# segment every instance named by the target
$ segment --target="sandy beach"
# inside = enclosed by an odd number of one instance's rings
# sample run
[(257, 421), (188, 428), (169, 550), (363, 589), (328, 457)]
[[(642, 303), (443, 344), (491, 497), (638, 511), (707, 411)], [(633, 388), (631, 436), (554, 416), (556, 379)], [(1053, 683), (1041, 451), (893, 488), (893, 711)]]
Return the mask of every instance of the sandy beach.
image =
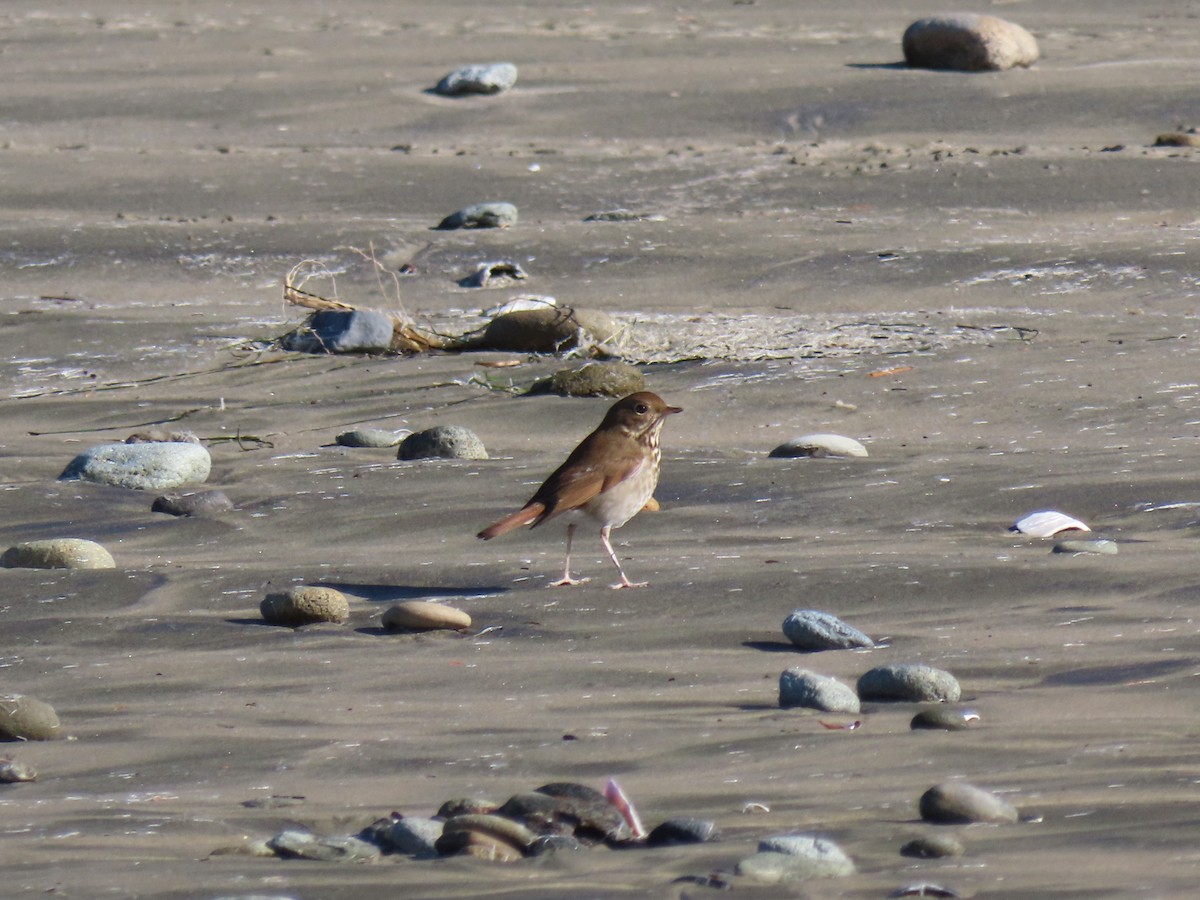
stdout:
[[(924, 880), (976, 897), (1188, 897), (1200, 876), (1195, 745), (1200, 729), (1197, 545), (1200, 528), (1197, 301), (1200, 296), (1200, 149), (1154, 146), (1156, 135), (1200, 126), (1200, 5), (1188, 2), (959, 3), (1021, 24), (1037, 37), (1043, 58), (1032, 68), (976, 75), (905, 68), (899, 38), (911, 20), (941, 10), (891, 2), (614, 4), (255, 3), (47, 3), (1, 12), (0, 211), (0, 549), (43, 538), (86, 537), (111, 551), (116, 570), (0, 569), (0, 689), (51, 703), (72, 740), (0, 743), (0, 753), (37, 767), (37, 782), (0, 785), (0, 895), (76, 898), (705, 897), (721, 892), (685, 878), (718, 872), (746, 896), (874, 898)], [(574, 565), (591, 583), (557, 590), (565, 536), (558, 523), (480, 543), (478, 529), (519, 506), (602, 416), (611, 400), (522, 395), (533, 382), (579, 360), (496, 352), (377, 355), (289, 353), (273, 343), (306, 313), (282, 302), (282, 279), (304, 259), (332, 273), (313, 288), (457, 333), (485, 323), (480, 311), (526, 292), (614, 315), (649, 389), (685, 410), (665, 426), (658, 510), (613, 533), (624, 570), (649, 588), (617, 591), (595, 531), (579, 532)], [(683, 815), (714, 821), (723, 839), (690, 847), (585, 850), (507, 864), (460, 858), (343, 864), (255, 857), (251, 848), (290, 826), (348, 835), (393, 812), (428, 817), (452, 797), (504, 799), (551, 781), (602, 786), (616, 777), (649, 825)], [(225, 490), (237, 509), (209, 519), (151, 513), (153, 493), (57, 478), (78, 452), (153, 427), (193, 431), (212, 453), (209, 487)], [(910, 731), (915, 704), (867, 702), (857, 718), (779, 707), (779, 673), (796, 665), (845, 681), (886, 663), (922, 663), (952, 672), (980, 722), (965, 732)], [(835, 840), (858, 870), (837, 880), (758, 886), (731, 874), (763, 836), (794, 832)], [(336, 434), (357, 427), (418, 430), (447, 423), (472, 429), (491, 459), (398, 462), (395, 450), (337, 447)], [(929, 786), (957, 779), (996, 791), (1023, 813), (1019, 824), (938, 826), (921, 821), (916, 801)], [(351, 598), (350, 622), (287, 628), (263, 624), (260, 600), (295, 584), (330, 585)], [(795, 608), (830, 611), (880, 642), (873, 651), (797, 652), (780, 629)], [(1039, 509), (1062, 510), (1118, 544), (1116, 555), (1052, 553), (1054, 542), (1009, 532), (1015, 519)], [(410, 599), (445, 601), (473, 617), (467, 633), (391, 634), (379, 622), (388, 605)], [(519, 66), (517, 86), (495, 97), (444, 98), (428, 89), (456, 66), (501, 61)], [(861, 440), (867, 459), (768, 459), (777, 444), (818, 431)], [(480, 201), (511, 201), (521, 212), (512, 228), (434, 231), (443, 216)], [(484, 260), (516, 260), (530, 276), (513, 288), (467, 289), (457, 283)], [(904, 841), (934, 832), (958, 837), (965, 856), (921, 861), (899, 855)], [(416, 274), (381, 279), (356, 250)], [(619, 208), (644, 219), (583, 221)]]

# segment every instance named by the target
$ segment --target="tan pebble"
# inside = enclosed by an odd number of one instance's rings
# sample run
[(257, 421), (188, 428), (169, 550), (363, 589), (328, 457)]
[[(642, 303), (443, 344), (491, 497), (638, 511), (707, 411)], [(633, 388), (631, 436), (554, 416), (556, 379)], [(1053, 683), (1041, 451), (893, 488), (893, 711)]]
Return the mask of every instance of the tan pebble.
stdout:
[(60, 722), (54, 709), (48, 704), (31, 697), (18, 694), (0, 695), (0, 737), (19, 740), (55, 740), (62, 737)]
[(1157, 136), (1154, 146), (1187, 147), (1200, 147), (1200, 133), (1192, 133), (1168, 133)]
[(383, 615), (382, 622), (384, 628), (416, 630), (450, 629), (455, 630), (469, 628), (472, 623), (471, 617), (466, 613), (453, 607), (429, 601), (406, 601), (390, 607)]
[(343, 623), (349, 619), (349, 600), (341, 593), (331, 588), (316, 586), (300, 586), (281, 592), (269, 594), (260, 604), (260, 611), (264, 620), (272, 624), (295, 626), (320, 622)]
[(489, 834), (518, 847), (528, 846), (537, 836), (531, 829), (516, 821), (498, 815), (484, 814), (464, 814), (448, 819), (445, 824), (443, 833), (452, 833), (458, 831), (469, 831)]
[(0, 567), (50, 569), (60, 568), (77, 569), (115, 569), (115, 563), (110, 553), (99, 544), (88, 540), (72, 538), (60, 538), (21, 543), (7, 549), (0, 558)]
[(457, 835), (458, 841), (461, 845), (454, 855), (469, 855), (486, 861), (507, 863), (521, 860), (524, 856), (522, 851), (503, 839), (485, 832), (471, 830), (460, 833), (461, 837)]

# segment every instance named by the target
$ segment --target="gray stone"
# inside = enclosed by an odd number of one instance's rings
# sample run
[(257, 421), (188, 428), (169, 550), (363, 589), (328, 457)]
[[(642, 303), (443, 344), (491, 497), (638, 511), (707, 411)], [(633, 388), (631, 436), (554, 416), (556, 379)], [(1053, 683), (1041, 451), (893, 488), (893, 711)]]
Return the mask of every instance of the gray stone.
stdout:
[(584, 222), (626, 223), (633, 222), (657, 222), (666, 221), (666, 216), (660, 213), (646, 212), (638, 212), (625, 209), (617, 209), (594, 213), (585, 217)]
[(1028, 67), (1039, 59), (1039, 50), (1035, 38), (1021, 26), (994, 16), (971, 13), (955, 13), (928, 17), (913, 22), (906, 30), (901, 41), (906, 62), (912, 67), (966, 71), (996, 71), (1009, 69), (1015, 66)]
[(829, 712), (855, 714), (860, 712), (860, 699), (851, 688), (833, 678), (799, 668), (789, 668), (781, 674), (779, 684), (779, 703), (782, 708), (804, 707)]
[(646, 839), (647, 846), (657, 847), (710, 842), (720, 839), (721, 832), (714, 822), (693, 817), (674, 817), (663, 822), (651, 830)]
[(312, 314), (306, 326), (286, 335), (281, 343), (284, 349), (298, 352), (321, 353), (383, 352), (391, 349), (393, 341), (394, 323), (390, 316), (377, 310), (321, 310)]
[(848, 876), (856, 872), (854, 864), (832, 841), (806, 835), (776, 835), (760, 841), (758, 853), (739, 862), (737, 866), (737, 874), (765, 884), (783, 883), (810, 879)]
[(115, 563), (110, 553), (100, 544), (88, 540), (73, 538), (59, 538), (24, 542), (8, 548), (0, 558), (0, 566), (5, 568), (68, 569), (115, 569)]
[(74, 457), (60, 476), (60, 480), (83, 480), (141, 490), (169, 490), (186, 484), (204, 482), (208, 478), (211, 467), (211, 458), (206, 448), (196, 444), (180, 442), (151, 442), (134, 444), (116, 443), (98, 445)]
[(435, 427), (409, 435), (400, 445), (397, 459), (406, 460), (433, 458), (483, 460), (489, 457), (482, 442), (474, 432), (462, 426), (445, 425)]
[(821, 610), (794, 610), (784, 621), (782, 626), (784, 634), (797, 648), (807, 651), (817, 651), (837, 649), (870, 649), (875, 647), (874, 641), (867, 635), (847, 624), (836, 616)]
[(0, 740), (43, 741), (56, 740), (62, 737), (61, 725), (55, 710), (47, 703), (22, 694), (0, 694)]
[(436, 842), (443, 832), (444, 822), (435, 819), (405, 816), (393, 822), (383, 835), (388, 844), (399, 852), (411, 855), (418, 858), (435, 858), (439, 855), (436, 846)]
[(409, 430), (393, 431), (379, 429), (363, 428), (352, 430), (338, 434), (335, 439), (337, 444), (341, 446), (357, 448), (388, 448), (396, 446), (406, 437), (413, 432)]
[(177, 516), (192, 517), (209, 517), (218, 516), (233, 509), (233, 503), (222, 490), (208, 490), (181, 494), (159, 496), (152, 502), (151, 511)]
[(381, 854), (380, 848), (357, 837), (347, 835), (323, 837), (319, 837), (307, 831), (295, 830), (285, 830), (269, 840), (266, 845), (279, 856), (285, 858), (294, 858), (317, 861), (334, 861), (347, 862), (364, 861), (378, 858)]
[(507, 202), (484, 202), (467, 206), (447, 216), (436, 226), (436, 230), (453, 230), (463, 228), (503, 228), (515, 225), (518, 219), (518, 210), (514, 204)]
[(925, 859), (959, 857), (965, 854), (965, 849), (962, 843), (950, 835), (927, 835), (912, 839), (904, 844), (900, 849), (901, 855), (908, 857)]
[(920, 664), (897, 664), (873, 668), (859, 677), (857, 684), (857, 692), (861, 700), (926, 702), (930, 701), (955, 702), (959, 700), (961, 691), (957, 681), (949, 672)]
[(455, 70), (443, 77), (434, 88), (435, 93), (453, 97), (472, 94), (493, 95), (509, 90), (515, 85), (518, 75), (517, 67), (513, 63), (502, 62), (497, 63), (469, 65)]
[(1018, 821), (1018, 812), (1011, 804), (991, 792), (964, 782), (949, 782), (929, 788), (919, 799), (919, 809), (922, 819), (932, 822), (945, 823), (1012, 823)]

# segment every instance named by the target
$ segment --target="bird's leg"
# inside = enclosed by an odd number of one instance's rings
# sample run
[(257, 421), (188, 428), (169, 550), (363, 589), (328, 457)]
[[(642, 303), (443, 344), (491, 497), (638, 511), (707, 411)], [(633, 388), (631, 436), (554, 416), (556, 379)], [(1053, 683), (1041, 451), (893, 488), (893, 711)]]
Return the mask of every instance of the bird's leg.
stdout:
[(643, 587), (647, 586), (648, 582), (643, 582), (637, 583), (629, 581), (618, 560), (609, 538), (611, 527), (607, 525), (601, 528), (600, 536), (602, 543), (620, 576), (620, 582), (609, 586), (614, 589)]
[(559, 580), (550, 584), (551, 587), (566, 586), (572, 586), (588, 582), (588, 578), (573, 579), (570, 574), (570, 561), (573, 538), (576, 527), (576, 523), (569, 523), (567, 529), (567, 543), (563, 577)]

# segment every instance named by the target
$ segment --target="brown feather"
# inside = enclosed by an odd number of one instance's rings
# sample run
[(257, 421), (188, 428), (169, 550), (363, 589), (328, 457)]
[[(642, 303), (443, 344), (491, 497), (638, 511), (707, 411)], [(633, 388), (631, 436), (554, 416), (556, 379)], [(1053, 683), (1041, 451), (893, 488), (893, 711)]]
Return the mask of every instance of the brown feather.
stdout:
[(477, 534), (478, 539), (488, 540), (530, 523), (535, 523), (544, 512), (543, 504), (531, 500), (525, 507), (497, 521)]

